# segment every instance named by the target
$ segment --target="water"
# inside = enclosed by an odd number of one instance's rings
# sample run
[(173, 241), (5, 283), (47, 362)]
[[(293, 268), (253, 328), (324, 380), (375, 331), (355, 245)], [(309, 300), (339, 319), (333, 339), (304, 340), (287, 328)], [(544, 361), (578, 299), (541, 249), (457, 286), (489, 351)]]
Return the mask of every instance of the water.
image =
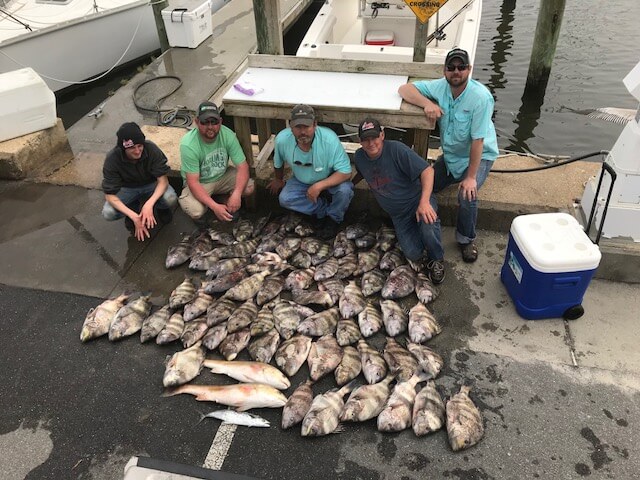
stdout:
[[(553, 66), (545, 94), (523, 99), (524, 91), (540, 0), (483, 0), (483, 12), (473, 76), (489, 87), (496, 100), (495, 121), (500, 148), (519, 151), (558, 155), (577, 155), (611, 148), (622, 130), (621, 125), (590, 118), (575, 111), (604, 107), (637, 108), (637, 103), (622, 84), (622, 80), (639, 60), (640, 31), (637, 27), (637, 20), (640, 16), (640, 0), (612, 0), (604, 4), (598, 0), (567, 0), (564, 17)], [(121, 82), (135, 75), (138, 64), (107, 78), (89, 88), (70, 93), (59, 99), (58, 113), (68, 127), (108, 97), (108, 91), (117, 89)], [(322, 2), (315, 2), (284, 38), (285, 53), (294, 54), (303, 35)]]
[(636, 0), (611, 0), (605, 4), (597, 0), (567, 0), (564, 16), (552, 69), (545, 96), (523, 99), (540, 0), (483, 0), (483, 13), (474, 69), (474, 77), (489, 87), (496, 100), (495, 123), (501, 148), (559, 155), (574, 155), (611, 148), (622, 130), (623, 126), (605, 121), (589, 118), (574, 111), (604, 107), (637, 108), (637, 102), (627, 91), (621, 81), (640, 59), (638, 52), (640, 37), (637, 21), (640, 16), (640, 2)]

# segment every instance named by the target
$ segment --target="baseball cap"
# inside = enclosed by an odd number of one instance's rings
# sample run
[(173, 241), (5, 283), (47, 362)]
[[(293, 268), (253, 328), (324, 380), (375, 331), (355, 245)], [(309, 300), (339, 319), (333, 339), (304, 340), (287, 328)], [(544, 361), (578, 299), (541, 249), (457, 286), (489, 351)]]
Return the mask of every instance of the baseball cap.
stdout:
[(358, 130), (358, 135), (361, 140), (368, 138), (377, 138), (380, 134), (382, 132), (382, 128), (378, 120), (370, 117), (366, 117), (359, 125)]
[(200, 103), (198, 110), (198, 119), (201, 123), (211, 119), (221, 120), (221, 117), (218, 108), (215, 103), (207, 101)]
[(145, 143), (145, 136), (136, 122), (127, 122), (120, 126), (117, 132), (117, 145), (123, 149), (134, 147), (136, 145)]
[(293, 127), (300, 125), (310, 126), (314, 124), (315, 118), (315, 114), (314, 110), (311, 106), (304, 104), (298, 104), (293, 107), (291, 112), (290, 121), (290, 126)]
[(468, 65), (470, 64), (469, 59), (468, 52), (462, 49), (456, 48), (448, 52), (447, 57), (446, 55), (445, 65), (447, 65), (455, 58), (459, 58), (463, 64)]

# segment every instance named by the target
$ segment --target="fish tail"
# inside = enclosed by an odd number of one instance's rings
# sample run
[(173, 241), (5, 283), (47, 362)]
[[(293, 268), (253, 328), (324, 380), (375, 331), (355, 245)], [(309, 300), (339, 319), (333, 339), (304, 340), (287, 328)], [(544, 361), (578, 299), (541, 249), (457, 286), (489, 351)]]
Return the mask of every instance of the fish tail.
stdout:
[(181, 389), (178, 387), (165, 387), (161, 395), (163, 397), (167, 397), (176, 395), (182, 393)]

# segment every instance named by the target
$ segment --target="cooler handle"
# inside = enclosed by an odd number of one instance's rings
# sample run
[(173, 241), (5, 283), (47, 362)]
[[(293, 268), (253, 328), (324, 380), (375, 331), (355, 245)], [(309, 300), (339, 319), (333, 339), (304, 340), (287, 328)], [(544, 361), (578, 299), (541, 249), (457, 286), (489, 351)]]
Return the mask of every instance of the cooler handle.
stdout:
[(580, 283), (581, 277), (562, 277), (564, 278), (559, 278), (554, 280), (554, 288), (568, 288), (577, 286)]
[(172, 24), (174, 21), (174, 16), (173, 18), (174, 12), (176, 12), (180, 13), (180, 18), (179, 22), (182, 23), (183, 23), (183, 18), (184, 14), (189, 10), (186, 8), (176, 8), (171, 11), (171, 15), (170, 17)]
[(606, 170), (611, 177), (611, 181), (609, 190), (605, 204), (599, 229), (594, 243), (598, 244), (601, 236), (610, 200), (613, 190), (613, 188), (617, 175), (614, 169), (605, 160), (602, 165), (601, 173), (596, 191), (594, 195), (594, 199), (587, 225), (585, 228), (585, 232), (588, 236), (592, 225), (592, 222), (595, 216), (595, 211), (605, 171)]

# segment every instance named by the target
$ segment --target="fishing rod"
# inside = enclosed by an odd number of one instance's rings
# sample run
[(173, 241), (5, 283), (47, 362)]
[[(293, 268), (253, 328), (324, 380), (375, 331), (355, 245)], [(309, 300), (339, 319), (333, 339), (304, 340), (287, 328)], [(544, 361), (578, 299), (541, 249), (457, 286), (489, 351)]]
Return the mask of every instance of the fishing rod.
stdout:
[(473, 0), (469, 0), (466, 4), (455, 13), (432, 33), (427, 37), (426, 42), (427, 46), (433, 39), (440, 40), (438, 41), (446, 39), (446, 34), (442, 31), (470, 5), (475, 1)]

